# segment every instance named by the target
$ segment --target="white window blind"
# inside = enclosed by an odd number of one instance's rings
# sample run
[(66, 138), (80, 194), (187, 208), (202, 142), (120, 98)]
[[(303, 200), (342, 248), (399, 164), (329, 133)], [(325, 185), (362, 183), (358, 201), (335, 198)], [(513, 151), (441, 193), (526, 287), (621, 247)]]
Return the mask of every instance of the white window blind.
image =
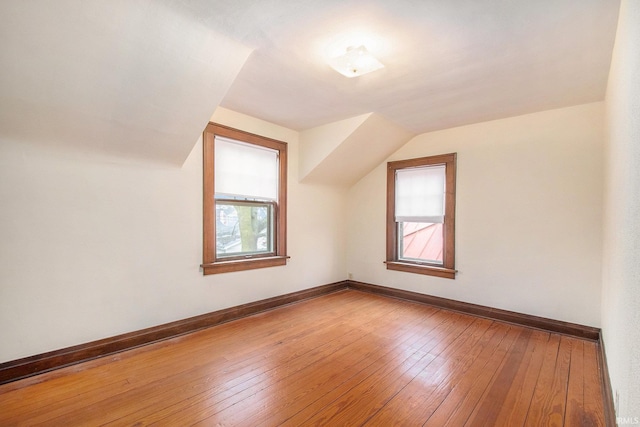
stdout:
[(445, 165), (420, 167), (396, 170), (395, 205), (395, 222), (404, 222), (444, 223), (445, 210)]
[(215, 191), (216, 195), (222, 194), (226, 196), (237, 197), (247, 199), (276, 200), (278, 195), (278, 151), (267, 148), (248, 144), (222, 137), (215, 136)]

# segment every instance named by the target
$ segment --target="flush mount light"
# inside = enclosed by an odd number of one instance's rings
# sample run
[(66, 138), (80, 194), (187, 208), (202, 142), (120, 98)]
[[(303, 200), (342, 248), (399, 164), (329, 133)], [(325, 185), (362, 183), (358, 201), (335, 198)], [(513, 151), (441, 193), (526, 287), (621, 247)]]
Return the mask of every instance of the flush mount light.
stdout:
[(363, 45), (358, 47), (348, 47), (345, 54), (330, 59), (329, 63), (334, 70), (347, 77), (356, 77), (375, 71), (384, 67)]

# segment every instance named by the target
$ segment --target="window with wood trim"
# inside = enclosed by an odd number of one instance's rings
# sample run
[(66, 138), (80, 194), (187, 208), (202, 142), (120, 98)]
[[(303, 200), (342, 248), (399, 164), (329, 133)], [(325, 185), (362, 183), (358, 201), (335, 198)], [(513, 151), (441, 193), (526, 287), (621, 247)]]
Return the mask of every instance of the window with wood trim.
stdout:
[(455, 203), (456, 153), (407, 160), (387, 162), (387, 269), (403, 271), (455, 279)]
[(203, 231), (203, 274), (211, 274), (285, 265), (287, 260), (286, 245), (287, 144), (282, 142), (209, 122), (203, 134), (204, 194)]

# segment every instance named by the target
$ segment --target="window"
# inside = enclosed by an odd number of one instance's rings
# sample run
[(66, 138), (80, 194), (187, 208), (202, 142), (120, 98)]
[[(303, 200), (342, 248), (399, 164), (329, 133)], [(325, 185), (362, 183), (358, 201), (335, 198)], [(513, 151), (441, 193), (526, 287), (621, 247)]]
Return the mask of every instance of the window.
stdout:
[(205, 275), (281, 265), (286, 265), (286, 198), (287, 144), (213, 123), (209, 123), (203, 134), (204, 178), (203, 186), (204, 196), (204, 217), (203, 269)]
[(443, 155), (389, 162), (387, 172), (387, 269), (403, 271), (455, 279), (455, 255), (454, 246), (456, 153)]

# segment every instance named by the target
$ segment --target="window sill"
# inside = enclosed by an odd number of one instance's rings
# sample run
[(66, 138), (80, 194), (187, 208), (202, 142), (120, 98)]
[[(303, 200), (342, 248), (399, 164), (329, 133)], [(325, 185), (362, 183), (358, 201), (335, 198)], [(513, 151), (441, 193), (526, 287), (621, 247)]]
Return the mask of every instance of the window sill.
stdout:
[(243, 259), (239, 260), (219, 261), (215, 262), (215, 263), (201, 264), (204, 275), (224, 273), (238, 271), (286, 265), (287, 261), (290, 257), (286, 256), (272, 256), (274, 257)]
[(395, 261), (385, 261), (388, 270), (393, 270), (433, 276), (451, 279), (455, 279), (455, 275), (458, 270), (448, 268), (425, 265)]

